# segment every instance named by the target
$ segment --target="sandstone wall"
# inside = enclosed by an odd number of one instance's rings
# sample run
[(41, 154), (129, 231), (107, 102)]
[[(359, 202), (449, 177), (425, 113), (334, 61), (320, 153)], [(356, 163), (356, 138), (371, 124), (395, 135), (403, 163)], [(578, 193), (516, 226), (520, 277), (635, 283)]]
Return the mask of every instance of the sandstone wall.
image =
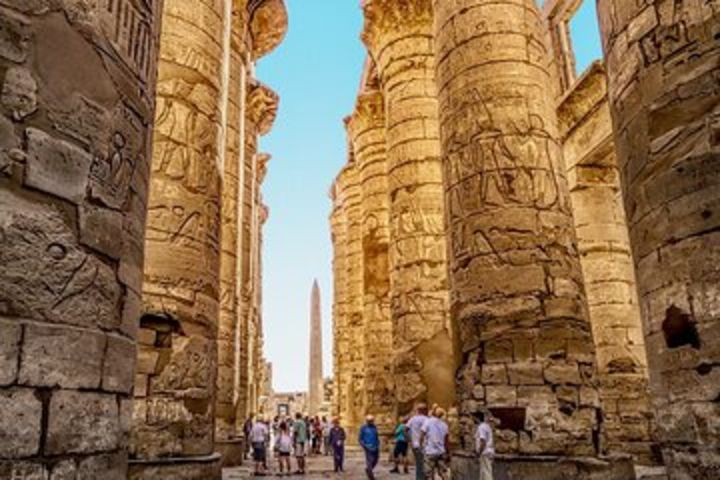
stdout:
[(0, 240), (0, 478), (126, 478), (128, 433), (130, 420), (137, 321), (140, 315), (145, 223), (148, 200), (152, 121), (155, 99), (156, 50), (162, 2), (98, 1), (81, 7), (75, 2), (54, 2), (51, 10), (41, 1), (8, 0), (0, 8)]

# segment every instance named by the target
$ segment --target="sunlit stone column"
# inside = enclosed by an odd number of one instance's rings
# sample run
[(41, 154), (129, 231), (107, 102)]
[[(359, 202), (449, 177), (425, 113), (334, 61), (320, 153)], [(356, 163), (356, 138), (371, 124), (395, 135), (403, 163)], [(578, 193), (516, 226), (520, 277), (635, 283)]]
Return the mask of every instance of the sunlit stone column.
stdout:
[(98, 1), (79, 9), (68, 2), (55, 3), (52, 9), (24, 0), (8, 0), (0, 8), (0, 224), (0, 479), (127, 478), (127, 441), (131, 412), (135, 346), (140, 307), (151, 138), (160, 9), (159, 2)]
[(717, 1), (702, 2), (662, 0), (648, 3), (602, 0), (598, 2), (609, 80), (609, 95), (614, 122), (625, 207), (627, 212), (648, 352), (651, 388), (656, 405), (659, 436), (671, 479), (716, 479), (720, 470), (720, 438), (717, 420), (720, 416), (720, 266), (720, 88), (720, 6)]
[(393, 334), (395, 395), (400, 413), (408, 413), (417, 400), (423, 400), (449, 407), (454, 404), (456, 363), (448, 312), (446, 241), (444, 222), (444, 201), (437, 112), (438, 108), (434, 75), (434, 55), (431, 0), (364, 0), (365, 24), (363, 38), (377, 67), (386, 104), (387, 126), (390, 238), (389, 254)]
[(219, 478), (219, 455), (214, 455), (215, 393), (219, 307), (221, 172), (224, 146), (222, 134), (223, 39), (226, 12), (224, 2), (200, 3), (188, 0), (167, 2), (163, 14), (158, 81), (156, 120), (146, 241), (146, 260), (143, 290), (144, 310), (141, 320), (131, 448), (132, 461), (130, 479), (177, 478), (181, 470), (187, 478)]
[(364, 338), (363, 271), (362, 236), (362, 193), (357, 164), (352, 154), (350, 160), (343, 172), (345, 188), (346, 234), (346, 269), (345, 273), (346, 311), (346, 330), (347, 340), (345, 346), (346, 361), (345, 374), (346, 389), (345, 406), (347, 422), (345, 427), (348, 431), (349, 440), (354, 443), (365, 414), (365, 389), (366, 373), (364, 360), (366, 355)]
[[(464, 362), (457, 378), (465, 448), (472, 449), (473, 412), (489, 409), (500, 421), (496, 444), (500, 452), (527, 455), (596, 456), (600, 413), (595, 378), (595, 355), (575, 237), (564, 165), (558, 139), (553, 87), (542, 19), (534, 0), (459, 0), (450, 2), (434, 1), (440, 117), (450, 242), (451, 309), (457, 328)], [(537, 465), (537, 469), (558, 467)]]
[(393, 393), (394, 382), (392, 371), (392, 340), (393, 336), (389, 301), (390, 285), (388, 260), (389, 238), (389, 203), (384, 105), (382, 94), (375, 90), (362, 92), (359, 96), (355, 110), (348, 124), (355, 154), (355, 159), (359, 172), (362, 197), (361, 212), (361, 235), (363, 262), (363, 319), (365, 386), (365, 411), (376, 416), (376, 423), (384, 435), (392, 434), (395, 424)]
[(346, 357), (347, 353), (347, 342), (346, 338), (347, 326), (347, 302), (346, 281), (347, 237), (344, 176), (342, 172), (337, 176), (331, 191), (333, 206), (331, 221), (333, 247), (333, 277), (334, 281), (333, 324), (334, 389), (334, 403), (333, 414), (339, 416), (342, 425), (347, 425), (347, 412), (345, 408), (345, 399), (347, 395), (346, 371), (347, 367)]
[(256, 196), (258, 164), (258, 139), (269, 132), (275, 120), (279, 101), (276, 93), (252, 78), (248, 84), (246, 99), (244, 161), (242, 179), (240, 245), (240, 317), (239, 361), (240, 377), (240, 389), (237, 407), (237, 414), (241, 419), (251, 412), (253, 393), (251, 389), (253, 379), (251, 375), (256, 341), (255, 337), (254, 308), (256, 301), (253, 295), (254, 289), (254, 274), (256, 267), (254, 258), (256, 238), (257, 209)]

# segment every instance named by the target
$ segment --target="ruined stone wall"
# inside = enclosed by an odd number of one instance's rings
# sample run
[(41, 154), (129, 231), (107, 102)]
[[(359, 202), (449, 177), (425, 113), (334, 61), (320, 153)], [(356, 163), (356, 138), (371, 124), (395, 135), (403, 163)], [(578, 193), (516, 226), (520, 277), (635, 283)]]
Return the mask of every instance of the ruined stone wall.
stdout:
[(452, 2), (434, 1), (440, 119), (450, 242), (451, 310), (457, 329), (464, 362), (458, 374), (462, 445), (472, 449), (473, 412), (488, 409), (500, 420), (495, 445), (500, 452), (524, 455), (596, 455), (599, 409), (595, 377), (595, 354), (584, 292), (584, 283), (575, 240), (569, 193), (558, 135), (554, 99), (555, 85), (543, 20), (535, 2), (462, 0)]
[(386, 106), (387, 165), (389, 200), (389, 253), (391, 314), (393, 330), (395, 397), (399, 414), (409, 413), (416, 401), (423, 400), (449, 407), (455, 403), (454, 382), (456, 363), (452, 339), (453, 331), (449, 322), (445, 220), (435, 78), (432, 5), (429, 0), (368, 0), (363, 3), (365, 18), (363, 39), (375, 64)]
[(563, 96), (558, 111), (561, 135), (581, 259), (597, 356), (601, 404), (603, 415), (601, 450), (606, 453), (631, 453), (643, 464), (653, 463), (652, 438), (654, 423), (648, 388), (647, 361), (625, 212), (620, 193), (619, 177), (607, 94), (605, 68), (597, 61)]
[(705, 2), (660, 0), (649, 3), (603, 0), (598, 3), (609, 81), (609, 93), (624, 203), (627, 214), (648, 355), (651, 391), (657, 411), (658, 433), (671, 479), (716, 479), (720, 470), (720, 437), (718, 429), (720, 386), (720, 311), (717, 300), (720, 296), (720, 215), (717, 208), (720, 201), (720, 49), (720, 3), (716, 0)]
[(355, 110), (348, 124), (358, 169), (361, 192), (361, 227), (363, 296), (363, 342), (365, 379), (364, 400), (366, 413), (374, 415), (381, 434), (391, 435), (395, 425), (394, 379), (392, 373), (392, 323), (390, 317), (389, 240), (389, 203), (384, 104), (382, 94), (376, 90), (364, 92), (359, 96)]
[(51, 9), (43, 2), (8, 0), (0, 6), (0, 150), (0, 378), (0, 478), (92, 478), (125, 479), (127, 472), (127, 447), (137, 323), (139, 317), (148, 186), (157, 43), (162, 2), (98, 1), (82, 9), (72, 2), (55, 2)]
[(221, 177), (225, 146), (222, 121), (224, 38), (226, 15), (224, 2), (200, 3), (188, 0), (178, 0), (166, 4), (163, 12), (150, 196), (145, 247), (146, 251), (143, 291), (143, 314), (140, 320), (140, 339), (130, 454), (137, 461), (131, 470), (131, 478), (163, 477), (164, 468), (153, 462), (166, 456), (195, 463), (186, 467), (215, 478), (219, 471), (208, 472), (205, 463), (196, 459), (213, 454), (219, 306)]

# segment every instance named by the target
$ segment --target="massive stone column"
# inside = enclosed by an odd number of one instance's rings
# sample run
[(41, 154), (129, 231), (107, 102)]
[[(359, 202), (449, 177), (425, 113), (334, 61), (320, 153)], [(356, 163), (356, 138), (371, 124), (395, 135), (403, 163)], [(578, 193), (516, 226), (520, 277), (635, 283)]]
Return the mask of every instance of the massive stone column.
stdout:
[(389, 254), (393, 335), (395, 395), (400, 413), (407, 413), (417, 400), (424, 400), (448, 407), (454, 404), (456, 363), (453, 341), (453, 330), (449, 322), (444, 202), (437, 111), (438, 107), (434, 74), (434, 55), (431, 0), (366, 0), (364, 4), (365, 22), (363, 38), (377, 67), (386, 107), (390, 241)]
[(347, 318), (346, 265), (347, 257), (346, 212), (344, 203), (345, 193), (343, 173), (341, 172), (336, 178), (331, 191), (331, 197), (333, 201), (333, 210), (331, 216), (331, 223), (333, 246), (333, 278), (334, 282), (333, 321), (334, 388), (333, 414), (339, 417), (343, 425), (347, 425), (345, 402), (347, 393), (346, 374), (347, 364), (346, 360), (347, 352), (346, 334), (347, 330)]
[(199, 3), (191, 0), (176, 0), (165, 5), (160, 46), (156, 118), (146, 243), (147, 256), (143, 289), (144, 306), (141, 321), (131, 447), (131, 479), (177, 478), (181, 471), (185, 478), (219, 478), (219, 455), (214, 455), (215, 404), (219, 310), (221, 172), (224, 147), (222, 131), (223, 67), (226, 11), (224, 2)]
[(255, 326), (252, 320), (256, 303), (254, 296), (254, 286), (256, 230), (258, 206), (256, 200), (258, 164), (258, 139), (269, 132), (275, 120), (279, 101), (277, 94), (256, 80), (252, 79), (248, 83), (246, 95), (246, 106), (244, 127), (244, 158), (241, 175), (242, 181), (241, 205), (240, 250), (239, 258), (240, 266), (239, 276), (240, 288), (240, 324), (239, 347), (240, 392), (236, 408), (239, 419), (243, 418), (251, 412), (251, 400), (254, 396), (251, 391), (251, 372), (255, 347)]
[(603, 416), (601, 451), (609, 453), (632, 453), (640, 464), (656, 463), (652, 440), (654, 422), (648, 389), (647, 360), (626, 217), (621, 195), (604, 67), (597, 61), (562, 97), (558, 111), (558, 117), (582, 268), (597, 356), (599, 387)]
[(135, 343), (140, 306), (154, 92), (155, 84), (157, 37), (161, 2), (99, 1), (80, 10), (66, 2), (49, 9), (36, 2), (8, 0), (0, 8), (0, 192), (0, 470), (0, 478), (126, 478), (128, 426), (130, 422)]
[[(457, 325), (464, 363), (457, 378), (465, 448), (472, 448), (471, 414), (488, 408), (500, 421), (496, 444), (500, 452), (523, 455), (596, 456), (600, 414), (595, 379), (595, 354), (573, 224), (563, 160), (558, 139), (552, 80), (542, 20), (534, 0), (461, 0), (450, 2), (434, 1), (441, 131), (450, 235), (451, 312)], [(536, 474), (523, 478), (542, 478), (543, 468), (558, 468), (538, 465)]]
[(720, 468), (720, 438), (717, 420), (720, 416), (720, 306), (720, 143), (720, 4), (716, 1), (703, 2), (662, 0), (646, 3), (604, 0), (598, 2), (609, 80), (609, 95), (613, 116), (625, 207), (627, 212), (648, 352), (651, 388), (656, 407), (659, 436), (671, 479), (716, 479)]
[(365, 354), (364, 362), (366, 375), (365, 390), (365, 402), (367, 413), (373, 414), (382, 433), (386, 435), (392, 434), (395, 425), (394, 384), (392, 369), (392, 346), (393, 332), (390, 314), (389, 243), (389, 203), (384, 105), (382, 95), (377, 89), (361, 92), (354, 112), (348, 125), (359, 170), (362, 195), (362, 211), (363, 295), (364, 346)]
[(309, 411), (310, 415), (317, 415), (322, 404), (323, 400), (324, 381), (323, 370), (322, 322), (320, 296), (320, 290), (316, 279), (312, 287), (311, 298), (310, 321), (310, 354), (309, 377)]

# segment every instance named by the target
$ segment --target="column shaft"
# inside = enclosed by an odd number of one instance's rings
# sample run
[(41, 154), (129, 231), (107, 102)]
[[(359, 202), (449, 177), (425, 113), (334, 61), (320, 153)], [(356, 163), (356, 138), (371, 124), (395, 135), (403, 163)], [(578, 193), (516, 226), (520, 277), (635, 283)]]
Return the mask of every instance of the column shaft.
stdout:
[(69, 3), (57, 3), (50, 9), (22, 0), (9, 0), (0, 9), (0, 166), (0, 413), (0, 478), (125, 478), (127, 474), (127, 439), (131, 413), (135, 347), (140, 308), (152, 123), (155, 98), (157, 40), (162, 2), (94, 2), (79, 10)]
[(436, 0), (435, 4), (438, 78), (450, 245), (451, 305), (465, 362), (457, 378), (465, 443), (472, 446), (470, 414), (487, 408), (501, 420), (497, 445), (501, 452), (540, 455), (596, 455), (594, 438), (598, 430), (598, 398), (595, 382), (595, 355), (573, 225), (563, 161), (558, 138), (551, 77), (542, 19), (534, 1)]
[(394, 360), (395, 397), (400, 413), (408, 413), (416, 401), (423, 400), (449, 407), (454, 404), (456, 361), (448, 312), (446, 244), (443, 189), (437, 111), (438, 107), (434, 74), (434, 51), (432, 25), (432, 8), (429, 0), (371, 0), (364, 3), (366, 22), (363, 37), (377, 66), (386, 107), (390, 240), (389, 252)]
[(334, 280), (333, 329), (334, 381), (334, 414), (339, 417), (342, 425), (348, 425), (347, 411), (345, 407), (348, 387), (346, 379), (348, 349), (347, 344), (347, 302), (346, 279), (347, 245), (347, 213), (345, 207), (345, 184), (343, 172), (338, 175), (333, 188), (334, 206), (332, 217), (332, 230), (334, 251), (333, 262)]
[(714, 425), (720, 415), (720, 349), (720, 312), (717, 300), (720, 296), (720, 165), (720, 91), (717, 87), (720, 76), (720, 10), (717, 2), (670, 1), (662, 0), (645, 4), (604, 0), (598, 2), (609, 80), (609, 95), (614, 123), (625, 208), (627, 212), (648, 352), (651, 391), (657, 408), (658, 434), (671, 478), (715, 479), (720, 465), (720, 438)]

